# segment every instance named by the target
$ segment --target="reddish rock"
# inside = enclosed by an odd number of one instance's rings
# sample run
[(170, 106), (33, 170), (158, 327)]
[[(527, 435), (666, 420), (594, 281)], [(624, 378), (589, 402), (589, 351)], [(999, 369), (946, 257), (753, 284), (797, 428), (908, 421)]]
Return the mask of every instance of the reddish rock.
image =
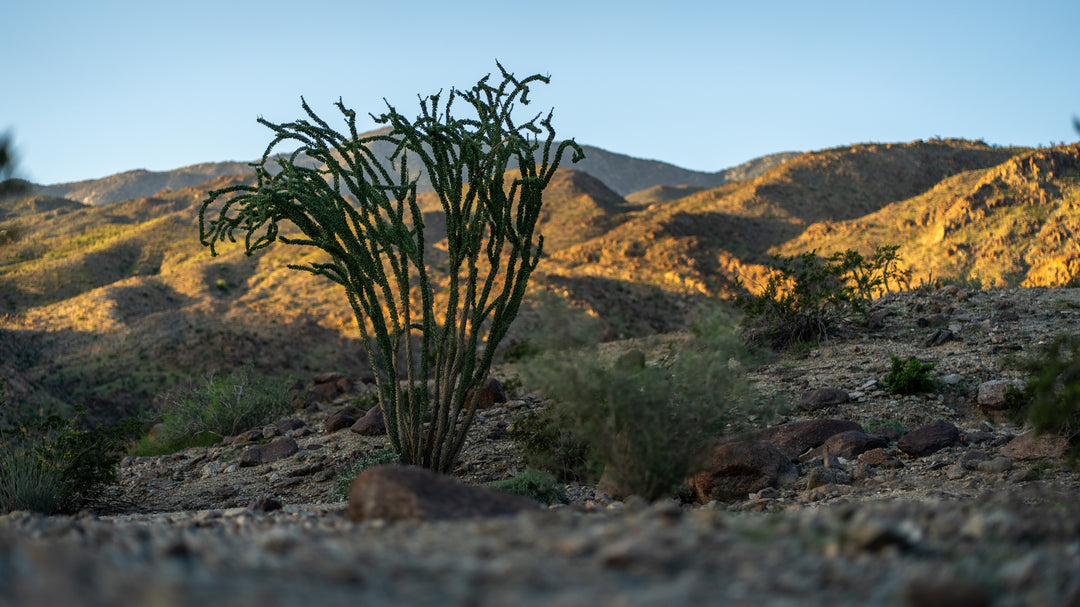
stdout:
[(314, 376), (312, 380), (312, 384), (333, 384), (346, 377), (343, 373), (337, 372), (330, 372), (328, 373), (321, 373)]
[(771, 443), (763, 440), (727, 442), (716, 447), (709, 459), (698, 473), (688, 479), (688, 484), (693, 491), (698, 502), (704, 504), (714, 500), (727, 501), (746, 498), (748, 494), (769, 487), (790, 484), (798, 474), (790, 458)]
[(336, 399), (340, 393), (336, 383), (318, 383), (309, 387), (308, 391), (309, 399), (315, 402), (327, 402)]
[[(480, 390), (479, 394), (478, 409), (486, 409), (498, 404), (508, 402), (503, 387), (499, 381), (493, 377), (489, 377), (484, 383)], [(470, 389), (466, 396), (466, 403), (470, 402), (474, 395), (474, 390)]]
[(372, 436), (381, 435), (386, 433), (386, 426), (383, 412), (381, 406), (375, 406), (369, 410), (361, 417), (354, 422), (350, 428), (351, 431), (358, 434)]
[(541, 509), (538, 505), (524, 498), (483, 487), (468, 486), (451, 477), (435, 473), (418, 467), (397, 465), (384, 465), (366, 469), (355, 478), (350, 488), (348, 515), (354, 521), (380, 519), (389, 521), (418, 522), (510, 515)]
[(868, 434), (859, 430), (849, 430), (831, 436), (819, 447), (808, 453), (806, 457), (800, 458), (806, 461), (829, 454), (848, 459), (852, 459), (867, 451), (888, 446), (888, 440), (882, 437)]
[(352, 405), (347, 405), (329, 416), (325, 422), (325, 433), (329, 434), (349, 427), (356, 423), (357, 420), (364, 416), (364, 411)]
[(797, 421), (767, 428), (754, 433), (754, 438), (767, 441), (771, 443), (791, 460), (795, 460), (808, 450), (819, 446), (832, 436), (841, 432), (852, 430), (864, 430), (859, 424), (849, 421), (828, 419)]
[(858, 456), (858, 462), (873, 466), (879, 466), (890, 459), (883, 449), (879, 448), (875, 448), (867, 451)]
[(298, 443), (290, 437), (280, 436), (263, 445), (255, 445), (245, 448), (237, 459), (240, 466), (250, 466), (269, 463), (291, 456), (299, 451)]
[(915, 457), (922, 457), (952, 445), (959, 440), (959, 429), (954, 425), (942, 419), (916, 429), (901, 437), (897, 443), (898, 448), (905, 453)]
[(1001, 454), (1013, 460), (1030, 460), (1044, 458), (1060, 458), (1065, 456), (1069, 447), (1067, 439), (1054, 433), (1038, 433), (1034, 431), (1030, 431), (1016, 437), (1002, 447)]
[(847, 391), (835, 388), (819, 388), (803, 394), (798, 405), (801, 410), (808, 411), (813, 411), (827, 407), (848, 402), (849, 400), (849, 395)]

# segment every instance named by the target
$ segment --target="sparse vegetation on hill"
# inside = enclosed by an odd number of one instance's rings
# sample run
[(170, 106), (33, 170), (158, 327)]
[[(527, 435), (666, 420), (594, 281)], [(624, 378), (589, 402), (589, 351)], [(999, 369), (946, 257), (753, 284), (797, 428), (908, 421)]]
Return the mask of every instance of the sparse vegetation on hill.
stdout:
[[(734, 297), (736, 276), (755, 286), (767, 284), (771, 255), (795, 256), (812, 249), (825, 256), (851, 249), (865, 256), (883, 243), (896, 243), (914, 283), (1062, 285), (1078, 281), (1080, 254), (1076, 249), (1077, 173), (1068, 167), (1077, 146), (1024, 150), (949, 140), (912, 143), (855, 145), (801, 155), (752, 179), (645, 204), (633, 194), (627, 201), (591, 178), (561, 169), (553, 176), (538, 229), (545, 237), (545, 258), (532, 277), (523, 315), (528, 316), (532, 291), (556, 291), (604, 321), (603, 340), (684, 329), (694, 310), (715, 296)], [(305, 374), (369, 366), (351, 310), (342, 304), (334, 285), (286, 268), (286, 264), (326, 263), (326, 256), (283, 248), (245, 257), (242, 246), (223, 247), (217, 259), (204, 256), (194, 219), (207, 190), (254, 183), (250, 174), (219, 177), (208, 183), (93, 208), (65, 199), (30, 196), (0, 201), (0, 367), (12, 380), (13, 404), (20, 408), (70, 411), (71, 404), (87, 403), (93, 416), (126, 415), (148, 407), (155, 395), (215, 369), (226, 372), (252, 360), (260, 372)], [(445, 219), (435, 194), (420, 194), (432, 279), (445, 282)], [(946, 238), (936, 239), (946, 217), (955, 224)]]

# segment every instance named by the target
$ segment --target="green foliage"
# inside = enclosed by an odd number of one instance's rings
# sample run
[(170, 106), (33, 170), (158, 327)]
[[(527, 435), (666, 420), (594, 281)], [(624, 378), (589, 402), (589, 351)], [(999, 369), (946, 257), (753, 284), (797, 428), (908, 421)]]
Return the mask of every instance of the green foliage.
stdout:
[(221, 443), (222, 436), (209, 432), (202, 432), (191, 436), (171, 438), (142, 436), (137, 443), (128, 449), (128, 456), (155, 456), (172, 454), (193, 447), (210, 447)]
[[(0, 511), (31, 510), (50, 514), (59, 510), (71, 511), (97, 496), (102, 487), (116, 481), (119, 458), (126, 443), (137, 431), (137, 423), (132, 419), (114, 428), (83, 429), (80, 425), (85, 409), (79, 407), (73, 417), (66, 419), (53, 415), (39, 421), (25, 421), (12, 428), (0, 432)], [(0, 384), (0, 406), (3, 406), (3, 390)]]
[(551, 472), (560, 482), (594, 482), (599, 479), (602, 466), (598, 464), (587, 441), (572, 430), (574, 422), (564, 407), (553, 406), (537, 411), (531, 411), (518, 417), (509, 429), (510, 438), (521, 448), (526, 465)]
[(373, 466), (395, 463), (399, 463), (399, 456), (390, 448), (379, 448), (363, 455), (356, 460), (336, 477), (330, 498), (331, 502), (339, 502), (347, 499), (352, 482), (361, 471)]
[(533, 469), (529, 469), (514, 477), (487, 484), (491, 488), (521, 496), (546, 505), (565, 502), (567, 495), (565, 487), (559, 484), (555, 477), (545, 472)]
[[(769, 265), (772, 272), (765, 286), (758, 295), (741, 294), (735, 302), (744, 313), (750, 341), (766, 344), (775, 349), (783, 349), (802, 342), (812, 342), (825, 338), (832, 327), (849, 319), (852, 313), (863, 314), (874, 298), (893, 289), (907, 286), (911, 271), (900, 269), (899, 245), (879, 246), (869, 258), (851, 249), (822, 258), (812, 250), (797, 256), (775, 256)], [(742, 281), (737, 279), (736, 286), (743, 287)]]
[[(738, 360), (747, 355), (730, 318), (719, 314), (696, 327), (693, 338), (682, 344), (666, 364), (647, 365), (642, 355), (630, 353), (611, 363), (605, 363), (593, 348), (587, 346), (569, 351), (551, 351), (521, 364), (525, 382), (553, 401), (547, 419), (540, 418), (539, 432), (533, 439), (533, 447), (550, 447), (548, 460), (563, 464), (552, 471), (559, 477), (569, 470), (603, 470), (605, 478), (623, 493), (639, 495), (650, 500), (671, 494), (702, 459), (713, 442), (736, 427), (739, 420), (762, 412), (752, 396)], [(580, 466), (567, 455), (576, 454), (578, 444), (587, 445), (586, 465)]]
[[(259, 119), (276, 134), (256, 169), (258, 184), (214, 190), (199, 213), (200, 239), (214, 254), (221, 241), (235, 242), (239, 230), (248, 255), (277, 242), (322, 249), (330, 261), (288, 266), (322, 276), (343, 286), (386, 399), (384, 405), (390, 441), (404, 462), (443, 472), (451, 470), (476, 413), (477, 402), (465, 402), (469, 390), (486, 380), (495, 351), (518, 311), (530, 276), (540, 259), (544, 240), (535, 233), (544, 191), (567, 149), (573, 149), (575, 162), (584, 155), (573, 140), (555, 143), (550, 113), (516, 124), (513, 111), (517, 103), (527, 104), (531, 83), (549, 81), (539, 74), (520, 80), (498, 65), (504, 80), (494, 87), (486, 76), (468, 91), (452, 89), (445, 100), (440, 93), (420, 99), (421, 115), (411, 122), (392, 106), (374, 120), (390, 129), (362, 138), (356, 130), (356, 112), (337, 102), (349, 131), (340, 135), (302, 102), (309, 119), (279, 125)], [(439, 260), (449, 284), (434, 286), (425, 257), (424, 217), (417, 200), (417, 178), (409, 171), (409, 162), (419, 163), (438, 196), (446, 221), (446, 258)], [(410, 385), (433, 385), (432, 395), (400, 389), (394, 369), (407, 369)], [(272, 150), (281, 143), (300, 144), (294, 153), (274, 156)], [(461, 119), (451, 112), (454, 101), (463, 102), (473, 115)], [(382, 144), (395, 150), (388, 158), (378, 158), (373, 150)], [(301, 236), (286, 236), (280, 228), (290, 223)], [(508, 169), (517, 165), (508, 181)]]
[(1080, 336), (1063, 334), (1044, 346), (1039, 354), (1026, 362), (1025, 367), (1029, 374), (1025, 393), (1026, 407), (1021, 411), (1036, 430), (1044, 432), (1055, 432), (1067, 438), (1071, 444), (1070, 458), (1074, 463), (1080, 459)]
[(930, 362), (924, 363), (911, 356), (905, 360), (890, 354), (891, 368), (884, 378), (884, 383), (890, 392), (896, 394), (913, 394), (932, 390), (935, 385), (930, 374), (937, 364)]
[(183, 448), (197, 443), (200, 435), (232, 436), (275, 420), (290, 410), (289, 386), (291, 382), (286, 378), (271, 378), (255, 374), (251, 366), (246, 366), (225, 376), (207, 375), (198, 383), (192, 384), (166, 395), (163, 409), (165, 429), (158, 442)]

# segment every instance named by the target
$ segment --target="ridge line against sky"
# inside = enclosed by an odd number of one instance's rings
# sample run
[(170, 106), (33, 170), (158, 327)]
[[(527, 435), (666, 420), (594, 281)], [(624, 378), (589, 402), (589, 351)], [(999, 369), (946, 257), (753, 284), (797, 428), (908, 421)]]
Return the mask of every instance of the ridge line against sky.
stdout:
[[(859, 2), (573, 2), (554, 0), (542, 4), (478, 1), (326, 2), (309, 9), (295, 2), (261, 1), (159, 3), (112, 1), (85, 3), (38, 0), (3, 5), (0, 21), (7, 25), (0, 39), (0, 133), (12, 135), (19, 177), (46, 184), (98, 178), (133, 169), (168, 170), (199, 163), (260, 158), (272, 134), (255, 119), (283, 122), (302, 117), (301, 94), (332, 127), (345, 127), (332, 103), (340, 97), (361, 116), (382, 111), (384, 97), (406, 115), (416, 114), (417, 95), (470, 86), (500, 63), (519, 76), (550, 74), (551, 85), (538, 85), (524, 114), (554, 109), (557, 135), (622, 154), (663, 161), (693, 170), (718, 171), (770, 153), (808, 151), (862, 142), (900, 142), (937, 137), (980, 139), (992, 144), (1037, 146), (1077, 140), (1072, 118), (1080, 114), (1080, 3), (1074, 0)], [(377, 126), (360, 121), (361, 131)]]

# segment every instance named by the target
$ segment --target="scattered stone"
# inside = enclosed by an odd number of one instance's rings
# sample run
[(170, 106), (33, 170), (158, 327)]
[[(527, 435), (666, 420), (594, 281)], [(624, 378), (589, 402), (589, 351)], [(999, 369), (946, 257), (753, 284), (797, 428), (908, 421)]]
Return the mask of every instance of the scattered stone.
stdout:
[(272, 497), (264, 497), (255, 499), (249, 504), (248, 509), (257, 512), (270, 512), (282, 509), (283, 505), (280, 501)]
[[(489, 377), (484, 383), (479, 392), (477, 409), (490, 409), (496, 404), (507, 403), (507, 398), (504, 389), (500, 382), (495, 377)], [(474, 390), (470, 389), (466, 396), (466, 402), (470, 402), (474, 395)]]
[(982, 408), (992, 410), (1002, 410), (1014, 408), (1018, 404), (1008, 397), (1008, 390), (1011, 386), (1015, 391), (1023, 391), (1026, 387), (1026, 382), (1018, 379), (1011, 380), (993, 380), (985, 382), (979, 385), (978, 390), (977, 402)]
[(262, 428), (249, 430), (238, 435), (232, 440), (231, 444), (236, 445), (252, 442), (257, 440), (262, 437)]
[(956, 335), (950, 330), (946, 328), (939, 328), (921, 341), (923, 347), (935, 347), (957, 339)]
[(890, 458), (882, 448), (874, 448), (860, 454), (857, 459), (860, 463), (864, 463), (871, 466), (879, 466)]
[(849, 395), (847, 391), (836, 388), (819, 388), (803, 394), (798, 405), (799, 409), (806, 411), (813, 411), (835, 405), (845, 403), (849, 401)]
[(888, 446), (888, 440), (882, 437), (868, 434), (859, 430), (849, 430), (831, 436), (821, 445), (800, 458), (804, 462), (829, 454), (846, 459), (853, 459), (867, 451)]
[(783, 486), (792, 483), (797, 475), (797, 470), (789, 457), (768, 441), (734, 441), (718, 445), (700, 472), (686, 481), (698, 502), (704, 504), (714, 500), (725, 501), (745, 499), (748, 494), (770, 487)]
[(828, 484), (846, 485), (852, 483), (852, 476), (848, 473), (839, 469), (821, 466), (821, 467), (812, 467), (807, 476), (807, 482), (806, 489), (811, 490)]
[(302, 419), (296, 418), (290, 418), (284, 419), (276, 423), (276, 426), (282, 434), (295, 431), (305, 427), (306, 423)]
[(791, 422), (767, 428), (754, 433), (754, 438), (767, 441), (771, 443), (791, 460), (795, 460), (808, 450), (819, 446), (832, 436), (841, 432), (852, 430), (862, 430), (861, 426), (855, 422), (831, 419), (816, 419)]
[(357, 420), (364, 416), (364, 411), (352, 405), (347, 405), (329, 416), (325, 421), (324, 431), (327, 435), (349, 427), (356, 423)]
[(960, 459), (959, 464), (967, 470), (976, 470), (981, 463), (992, 459), (991, 454), (985, 451), (979, 450), (968, 450)]
[(353, 433), (371, 436), (381, 435), (386, 433), (386, 426), (384, 416), (381, 405), (378, 405), (366, 411), (368, 412), (355, 421), (350, 428)]
[(1061, 436), (1053, 433), (1044, 433), (1040, 434), (1033, 430), (1020, 435), (1013, 439), (1001, 449), (1001, 454), (1013, 460), (1028, 460), (1044, 458), (1060, 458), (1065, 456), (1069, 447), (1068, 440)]
[(299, 448), (295, 440), (290, 437), (280, 436), (263, 445), (256, 445), (245, 448), (241, 453), (238, 459), (239, 466), (250, 466), (270, 463), (290, 456), (298, 452)]
[(954, 444), (959, 438), (959, 430), (955, 425), (943, 420), (939, 420), (911, 431), (900, 438), (897, 445), (900, 450), (914, 457), (923, 457)]
[(381, 465), (364, 470), (353, 481), (349, 494), (348, 517), (355, 521), (375, 520), (418, 522), (509, 515), (540, 509), (536, 504), (524, 498), (483, 487), (467, 486), (453, 478), (417, 467), (397, 465)]
[(977, 464), (977, 468), (980, 472), (989, 473), (1001, 473), (1012, 469), (1012, 460), (1006, 457), (998, 457), (991, 460), (982, 461)]
[(989, 607), (992, 603), (992, 595), (985, 587), (974, 581), (964, 579), (933, 580), (914, 580), (909, 582), (903, 593), (906, 603), (914, 607)]

